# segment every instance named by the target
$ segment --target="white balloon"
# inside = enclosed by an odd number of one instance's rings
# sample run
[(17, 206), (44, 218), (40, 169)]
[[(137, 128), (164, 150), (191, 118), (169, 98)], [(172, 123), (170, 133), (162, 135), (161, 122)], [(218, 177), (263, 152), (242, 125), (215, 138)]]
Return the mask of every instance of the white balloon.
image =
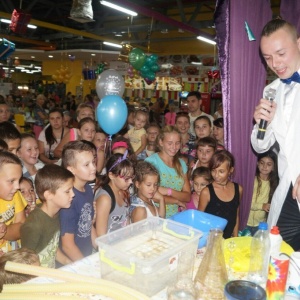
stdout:
[(122, 98), (125, 89), (125, 85), (123, 77), (115, 70), (114, 69), (111, 69), (104, 71), (99, 75), (97, 80), (96, 83), (96, 91), (99, 98), (101, 99), (108, 95), (118, 95)]

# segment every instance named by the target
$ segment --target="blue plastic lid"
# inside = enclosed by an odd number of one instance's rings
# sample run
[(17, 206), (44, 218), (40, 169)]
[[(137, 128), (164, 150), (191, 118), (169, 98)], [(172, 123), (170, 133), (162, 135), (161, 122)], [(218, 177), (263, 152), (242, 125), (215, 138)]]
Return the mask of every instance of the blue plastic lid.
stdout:
[(268, 230), (268, 224), (265, 222), (260, 222), (258, 228), (260, 230)]

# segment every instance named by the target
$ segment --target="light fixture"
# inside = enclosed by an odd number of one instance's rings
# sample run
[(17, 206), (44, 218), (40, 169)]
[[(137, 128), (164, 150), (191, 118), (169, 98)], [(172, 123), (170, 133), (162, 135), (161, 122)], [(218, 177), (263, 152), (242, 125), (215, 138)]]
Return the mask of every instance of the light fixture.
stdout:
[(0, 19), (1, 22), (4, 23), (10, 24), (11, 22), (11, 20), (4, 19)]
[(118, 5), (111, 3), (107, 1), (100, 1), (101, 4), (109, 7), (120, 11), (130, 15), (132, 16), (136, 16), (139, 15), (135, 12)]
[(114, 47), (118, 48), (122, 48), (122, 45), (117, 44), (108, 42), (103, 42), (103, 44)]
[(207, 43), (214, 45), (216, 45), (216, 42), (210, 39), (206, 38), (202, 36), (199, 36), (196, 38)]
[(91, 56), (96, 56), (96, 54), (95, 53), (91, 53)]
[(35, 29), (38, 27), (36, 25), (28, 24), (27, 27), (31, 29)]
[[(11, 20), (5, 19), (0, 19), (0, 22), (10, 24), (11, 22)], [(32, 29), (36, 29), (38, 27), (36, 25), (28, 24), (27, 27)]]
[(48, 55), (49, 58), (53, 58), (53, 55)]
[(36, 56), (31, 56), (32, 59), (36, 58), (34, 57)]
[(191, 64), (196, 65), (202, 65), (202, 62), (198, 62), (192, 61)]

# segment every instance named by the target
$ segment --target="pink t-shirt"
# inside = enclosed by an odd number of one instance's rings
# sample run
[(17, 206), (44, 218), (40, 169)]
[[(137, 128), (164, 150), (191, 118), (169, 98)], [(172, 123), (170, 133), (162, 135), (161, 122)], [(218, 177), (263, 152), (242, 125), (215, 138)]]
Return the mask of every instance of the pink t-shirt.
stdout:
[(165, 115), (165, 125), (175, 125), (176, 113), (174, 112), (167, 112)]
[(192, 192), (191, 199), (186, 205), (186, 209), (192, 209), (196, 210), (199, 208), (197, 207), (196, 207), (194, 203), (194, 199), (196, 199), (198, 197), (197, 201), (198, 199), (199, 201), (199, 196), (194, 192), (193, 194)]

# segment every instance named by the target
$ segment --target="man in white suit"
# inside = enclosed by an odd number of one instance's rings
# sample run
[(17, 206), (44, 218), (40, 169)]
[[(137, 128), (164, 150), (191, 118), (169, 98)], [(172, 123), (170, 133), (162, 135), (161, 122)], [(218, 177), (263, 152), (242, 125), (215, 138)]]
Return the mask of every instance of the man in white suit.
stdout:
[[(262, 153), (271, 148), (273, 144), (277, 141), (280, 148), (278, 155), (278, 168), (280, 180), (279, 185), (274, 193), (268, 218), (269, 227), (274, 225), (278, 225), (284, 240), (292, 246), (296, 250), (300, 250), (300, 204), (293, 199), (292, 190), (297, 181), (297, 178), (300, 172), (300, 77), (298, 72), (300, 71), (300, 39), (298, 38), (296, 28), (292, 25), (283, 20), (277, 19), (267, 23), (262, 31), (260, 45), (261, 52), (268, 66), (279, 77), (264, 89), (264, 97), (271, 88), (277, 92), (273, 102), (266, 99), (261, 99), (254, 112), (254, 117), (256, 124), (253, 129), (251, 137), (251, 142), (254, 149), (257, 153)], [(265, 135), (263, 139), (257, 138), (259, 126), (261, 120), (267, 121), (267, 127), (265, 131)]]

